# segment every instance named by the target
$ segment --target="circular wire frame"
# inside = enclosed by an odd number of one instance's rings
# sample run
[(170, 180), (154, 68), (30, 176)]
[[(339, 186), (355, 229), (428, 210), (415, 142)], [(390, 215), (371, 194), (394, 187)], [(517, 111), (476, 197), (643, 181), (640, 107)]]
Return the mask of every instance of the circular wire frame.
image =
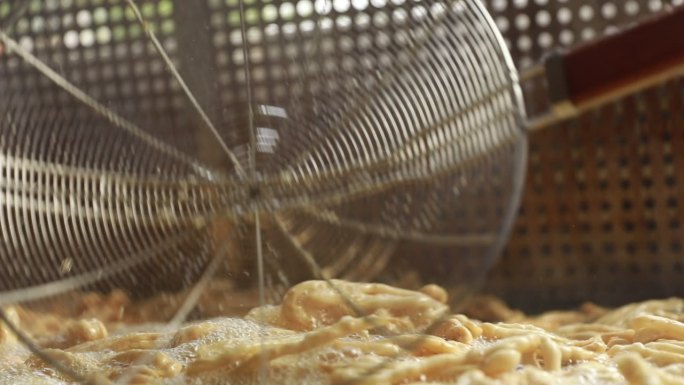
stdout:
[[(0, 304), (30, 303), (74, 291), (123, 289), (130, 296), (142, 299), (178, 290), (191, 294), (214, 276), (232, 282), (222, 297), (227, 302), (241, 293), (260, 292), (253, 305), (276, 302), (287, 288), (302, 280), (339, 278), (354, 281), (380, 281), (413, 289), (432, 282), (446, 287), (454, 306), (477, 287), (504, 245), (520, 198), (526, 155), (525, 115), (516, 72), (502, 38), (480, 1), (383, 2), (382, 6), (352, 2), (345, 12), (336, 3), (314, 2), (311, 12), (266, 16), (267, 3), (213, 2), (189, 10), (186, 2), (174, 2), (170, 11), (146, 12), (148, 2), (125, 2), (107, 8), (113, 37), (91, 40), (82, 10), (63, 8), (30, 10), (12, 29), (0, 31), (0, 39), (8, 51), (0, 58), (0, 76), (12, 79), (0, 96), (0, 149), (1, 189)], [(42, 31), (23, 28), (48, 14), (80, 15), (82, 25), (50, 43)], [(183, 322), (196, 303), (171, 304), (166, 321)], [(129, 32), (117, 41), (118, 26)], [(113, 22), (121, 8), (127, 16)], [(200, 307), (194, 318), (207, 317)]]

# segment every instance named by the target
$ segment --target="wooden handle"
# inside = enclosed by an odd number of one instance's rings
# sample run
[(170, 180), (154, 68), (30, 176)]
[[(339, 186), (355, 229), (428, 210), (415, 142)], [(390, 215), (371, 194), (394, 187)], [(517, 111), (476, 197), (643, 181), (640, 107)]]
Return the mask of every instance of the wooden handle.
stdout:
[(677, 7), (648, 19), (631, 28), (589, 43), (578, 46), (566, 52), (559, 52), (547, 58), (545, 64), (551, 99), (558, 113), (566, 114), (572, 110), (584, 110), (658, 83), (670, 78), (684, 74), (684, 7)]

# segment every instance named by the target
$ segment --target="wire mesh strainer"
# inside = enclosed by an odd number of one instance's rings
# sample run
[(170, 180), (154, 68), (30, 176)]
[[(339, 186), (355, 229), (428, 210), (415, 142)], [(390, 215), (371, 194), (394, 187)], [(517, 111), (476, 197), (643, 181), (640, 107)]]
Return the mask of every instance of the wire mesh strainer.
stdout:
[[(417, 261), (409, 257), (386, 263), (394, 252), (428, 244), (450, 253), (424, 252), (433, 268), (430, 279), (441, 271), (445, 279), (464, 287), (483, 272), (501, 247), (519, 191), (524, 155), (521, 108), (514, 72), (492, 23), (477, 3), (456, 2), (448, 6), (438, 3), (410, 12), (403, 6), (386, 5), (360, 23), (336, 15), (338, 4), (314, 3), (306, 16), (292, 15), (292, 21), (248, 28), (230, 11), (224, 33), (215, 35), (215, 62), (206, 65), (190, 55), (195, 38), (181, 35), (208, 21), (187, 16), (183, 4), (173, 4), (185, 23), (177, 23), (180, 37), (165, 36), (164, 24), (145, 19), (165, 10), (172, 3), (141, 3), (140, 14), (126, 4), (74, 11), (62, 5), (28, 12), (75, 15), (72, 29), (53, 42), (29, 31), (24, 38), (1, 35), (7, 49), (5, 75), (18, 81), (9, 81), (3, 96), (5, 127), (3, 158), (6, 212), (4, 290), (13, 290), (47, 284), (68, 289), (88, 283), (108, 287), (127, 287), (138, 294), (190, 285), (227, 237), (237, 237), (232, 253), (267, 255), (264, 259), (243, 258), (245, 266), (228, 263), (226, 269), (245, 285), (257, 281), (239, 275), (261, 276), (264, 270), (287, 271), (285, 284), (322, 274), (363, 280), (382, 275), (391, 281)], [(202, 89), (203, 101), (232, 92), (221, 111), (204, 112), (193, 93), (187, 102), (180, 97), (187, 86), (172, 70), (175, 60), (182, 71), (228, 83), (225, 87)], [(490, 193), (495, 213), (479, 220), (463, 220), (456, 229), (444, 208), (465, 208), (482, 193)], [(118, 38), (116, 27), (98, 37), (97, 17), (102, 12), (122, 18), (126, 34)], [(148, 105), (169, 87), (172, 101), (160, 111)], [(223, 65), (226, 53), (232, 55), (233, 70), (204, 72), (207, 65)], [(384, 26), (376, 37), (356, 31), (374, 23)], [(35, 28), (35, 18), (30, 16), (15, 24), (18, 34), (24, 32), (22, 21)], [(4, 295), (5, 303), (22, 299), (24, 291)], [(287, 14), (288, 4), (283, 3), (279, 10)], [(63, 50), (51, 56), (55, 44)], [(268, 60), (275, 51), (281, 58)], [(51, 31), (49, 23), (39, 30)]]

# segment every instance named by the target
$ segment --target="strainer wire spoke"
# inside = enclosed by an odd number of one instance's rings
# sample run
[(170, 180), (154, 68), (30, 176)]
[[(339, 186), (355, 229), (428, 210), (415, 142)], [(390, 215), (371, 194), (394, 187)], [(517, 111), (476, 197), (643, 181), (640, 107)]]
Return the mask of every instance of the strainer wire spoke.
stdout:
[[(91, 271), (43, 284), (12, 290), (3, 291), (3, 295), (0, 298), (0, 304), (7, 305), (41, 299), (68, 292), (99, 281), (130, 269), (154, 258), (163, 255), (163, 251), (172, 250), (183, 242), (192, 239), (196, 233), (185, 231), (180, 231), (175, 236), (167, 237), (158, 241), (135, 253), (129, 253), (127, 257), (114, 263), (101, 266), (95, 271)], [(91, 259), (97, 259), (97, 256)]]
[(4, 43), (6, 47), (18, 55), (26, 62), (84, 105), (103, 117), (115, 126), (129, 133), (152, 148), (190, 167), (197, 172), (199, 176), (212, 180), (219, 179), (220, 174), (193, 158), (153, 136), (96, 100), (81, 90), (64, 77), (56, 72), (46, 64), (23, 47), (8, 35), (0, 28), (0, 42)]
[(273, 221), (276, 225), (276, 228), (280, 231), (296, 250), (298, 255), (308, 266), (313, 276), (317, 279), (324, 280), (331, 289), (336, 292), (346, 305), (349, 306), (358, 317), (367, 316), (354, 302), (339, 289), (323, 271), (321, 267), (317, 262), (315, 257), (294, 237), (290, 233), (281, 219), (277, 214), (273, 214), (272, 217)]
[(4, 308), (0, 308), (0, 322), (4, 322), (7, 326), (9, 330), (17, 336), (18, 340), (22, 342), (28, 349), (32, 353), (42, 360), (42, 361), (56, 370), (68, 378), (84, 385), (98, 385), (97, 381), (84, 377), (58, 360), (50, 356), (50, 354), (40, 347), (23, 331), (12, 322)]
[(316, 260), (316, 257), (310, 252), (288, 231), (286, 226), (278, 214), (272, 214), (271, 217), (276, 226), (276, 228), (285, 238), (296, 251), (296, 255), (308, 266), (314, 278), (325, 281), (327, 286), (336, 293), (345, 305), (348, 306), (357, 317), (367, 317), (370, 315), (365, 312), (338, 287), (322, 269)]
[(126, 0), (127, 4), (133, 11), (137, 19), (148, 37), (153, 44), (158, 53), (162, 58), (166, 66), (172, 74), (174, 78), (180, 85), (184, 93), (187, 97), (196, 111), (200, 116), (205, 126), (211, 133), (217, 141), (226, 155), (234, 166), (240, 180), (245, 180), (246, 174), (233, 151), (229, 148), (219, 132), (202, 107), (197, 100), (171, 60), (154, 32), (145, 21), (139, 9), (134, 0)]
[[(357, 317), (367, 317), (368, 315), (344, 294), (344, 292), (337, 287), (323, 271), (316, 261), (315, 257), (300, 244), (295, 238), (290, 236), (282, 220), (277, 215), (273, 215), (273, 220), (276, 225), (276, 228), (286, 235), (288, 240), (292, 242), (292, 245), (298, 252), (299, 257), (307, 264), (316, 278), (324, 280), (329, 287), (338, 294), (345, 304), (354, 312)], [(400, 346), (401, 351), (393, 356), (393, 358), (398, 358), (402, 356), (402, 353), (410, 353), (420, 346), (421, 341), (425, 340), (427, 333), (421, 335), (417, 335), (413, 343)], [(389, 357), (381, 363), (367, 370), (365, 374), (371, 374), (380, 371), (390, 363), (391, 359)], [(440, 316), (433, 324), (428, 327), (428, 331), (441, 323), (449, 313), (445, 309), (445, 313)]]
[[(198, 302), (200, 297), (214, 276), (227, 254), (230, 240), (227, 238), (221, 240), (215, 249), (217, 250), (205, 268), (203, 272), (197, 281), (185, 296), (171, 318), (164, 324), (163, 331), (174, 331), (185, 321)], [(142, 365), (148, 364), (154, 360), (156, 353), (154, 349), (151, 349), (134, 360), (132, 364), (119, 376), (115, 383), (118, 384), (129, 384), (135, 375), (141, 371)], [(157, 348), (163, 347), (163, 342), (156, 341)]]
[[(257, 180), (258, 174), (256, 160), (256, 129), (254, 121), (253, 100), (250, 68), (249, 45), (247, 34), (245, 17), (244, 0), (238, 0), (240, 25), (240, 30), (242, 42), (242, 51), (244, 63), (243, 68), (246, 85), (245, 89), (246, 95), (246, 102), (248, 123), (247, 128), (249, 137), (248, 154), (248, 163), (249, 167), (248, 174), (249, 179), (247, 188), (259, 189)], [(254, 226), (256, 253), (258, 289), (259, 304), (263, 307), (266, 303), (265, 286), (265, 274), (260, 210), (253, 199), (251, 203), (254, 217)], [(260, 361), (258, 378), (260, 383), (268, 382), (267, 357), (260, 353), (259, 358)], [(265, 335), (260, 333), (261, 345), (265, 344)]]

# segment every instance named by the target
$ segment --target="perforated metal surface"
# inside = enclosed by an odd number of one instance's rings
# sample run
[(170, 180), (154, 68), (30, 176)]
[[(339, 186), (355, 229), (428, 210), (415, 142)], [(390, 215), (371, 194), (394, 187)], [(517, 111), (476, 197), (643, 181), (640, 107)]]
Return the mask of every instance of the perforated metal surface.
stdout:
[[(531, 134), (527, 181), (519, 215), (504, 255), (489, 277), (486, 291), (503, 297), (515, 306), (531, 311), (574, 306), (589, 299), (609, 306), (655, 297), (680, 296), (684, 294), (684, 252), (682, 248), (681, 208), (684, 174), (681, 131), (684, 126), (683, 83), (680, 79), (609, 105), (568, 122)], [(669, 6), (681, 6), (682, 1), (531, 1), (489, 1), (489, 7), (520, 68), (525, 68), (555, 47), (562, 47), (636, 23), (645, 16)], [(543, 79), (536, 78), (523, 84), (529, 113), (533, 115), (548, 108)]]
[(528, 180), (520, 213), (504, 256), (488, 281), (490, 291), (504, 296), (515, 305), (531, 310), (538, 310), (561, 306), (574, 306), (586, 300), (612, 305), (655, 297), (681, 296), (684, 291), (684, 253), (682, 246), (684, 231), (681, 227), (684, 168), (682, 128), (684, 124), (684, 82), (678, 80), (583, 116), (576, 120), (531, 136)]

